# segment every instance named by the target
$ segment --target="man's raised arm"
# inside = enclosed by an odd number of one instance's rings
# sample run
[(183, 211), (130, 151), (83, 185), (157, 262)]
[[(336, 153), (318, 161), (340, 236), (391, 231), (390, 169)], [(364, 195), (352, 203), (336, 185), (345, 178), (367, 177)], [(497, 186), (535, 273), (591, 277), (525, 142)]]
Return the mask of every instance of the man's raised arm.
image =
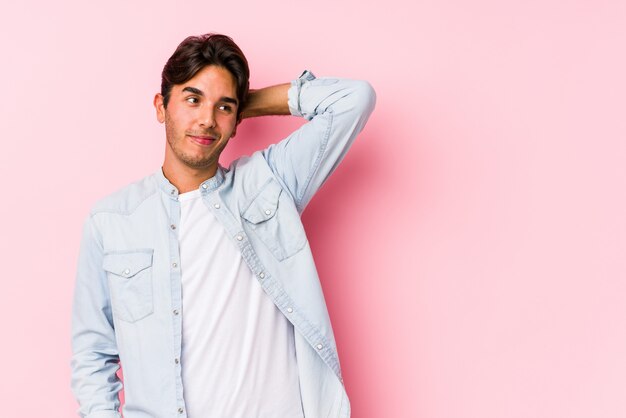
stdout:
[(290, 115), (288, 104), (288, 91), (291, 85), (290, 83), (286, 83), (278, 85), (249, 91), (248, 99), (242, 113), (242, 118), (247, 118), (260, 116), (277, 115)]
[(309, 121), (286, 138), (262, 151), (265, 159), (284, 189), (290, 192), (299, 212), (302, 212), (312, 197), (335, 169), (343, 158), (355, 138), (365, 125), (375, 106), (375, 93), (370, 84), (364, 81), (335, 78), (316, 78), (310, 71), (305, 71), (300, 77), (289, 84), (282, 84), (251, 92), (250, 101), (244, 109), (244, 117), (259, 116), (273, 114), (290, 114), (303, 117)]

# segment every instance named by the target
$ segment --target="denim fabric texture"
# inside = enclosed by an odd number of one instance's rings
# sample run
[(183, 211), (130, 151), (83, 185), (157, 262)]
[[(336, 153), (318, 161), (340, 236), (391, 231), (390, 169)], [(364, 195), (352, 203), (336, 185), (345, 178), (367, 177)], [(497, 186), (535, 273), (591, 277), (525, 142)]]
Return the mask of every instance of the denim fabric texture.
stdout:
[[(180, 217), (179, 191), (159, 171), (99, 201), (85, 221), (79, 256), (72, 317), (72, 390), (79, 403), (79, 416), (93, 418), (120, 418), (118, 393), (124, 386), (125, 402), (123, 409), (124, 418), (187, 418), (180, 365), (182, 320), (181, 278), (177, 229)], [(316, 78), (306, 71), (292, 83), (288, 93), (289, 107), (293, 115), (304, 117), (308, 122), (280, 142), (235, 161), (227, 168), (219, 166), (216, 175), (199, 185), (203, 201), (223, 226), (269, 298), (293, 325), (303, 408), (306, 417), (350, 417), (350, 406), (343, 383), (335, 341), (318, 276), (300, 216), (312, 197), (337, 166), (374, 109), (376, 95), (368, 82), (333, 78)], [(122, 363), (124, 383), (116, 376)]]

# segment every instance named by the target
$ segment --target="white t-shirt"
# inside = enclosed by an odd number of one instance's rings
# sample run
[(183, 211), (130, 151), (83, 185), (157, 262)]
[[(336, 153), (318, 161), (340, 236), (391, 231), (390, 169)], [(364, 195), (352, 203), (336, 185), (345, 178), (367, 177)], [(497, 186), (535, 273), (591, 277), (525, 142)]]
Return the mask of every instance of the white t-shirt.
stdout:
[(203, 202), (199, 190), (178, 195), (181, 205), (181, 218), (179, 231), (182, 281), (182, 350), (181, 361), (184, 396), (188, 418), (258, 418), (303, 417), (296, 357), (293, 326), (266, 295), (223, 227)]

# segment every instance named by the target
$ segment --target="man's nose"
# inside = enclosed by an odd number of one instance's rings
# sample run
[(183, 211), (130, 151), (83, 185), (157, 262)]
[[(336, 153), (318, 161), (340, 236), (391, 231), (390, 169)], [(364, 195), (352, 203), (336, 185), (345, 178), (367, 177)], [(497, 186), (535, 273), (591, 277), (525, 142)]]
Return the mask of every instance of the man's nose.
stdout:
[(213, 109), (207, 109), (201, 113), (199, 120), (200, 126), (206, 129), (207, 128), (214, 128), (215, 126), (215, 115)]

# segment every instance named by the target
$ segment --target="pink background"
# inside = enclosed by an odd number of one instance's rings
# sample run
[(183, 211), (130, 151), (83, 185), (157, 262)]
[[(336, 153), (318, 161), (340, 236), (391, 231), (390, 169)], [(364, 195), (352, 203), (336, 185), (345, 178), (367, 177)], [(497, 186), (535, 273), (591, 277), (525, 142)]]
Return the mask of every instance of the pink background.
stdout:
[[(626, 2), (534, 0), (523, 2), (441, 0), (417, 2), (390, 0), (368, 8), (360, 0), (314, 2), (220, 2), (108, 1), (42, 1), (0, 6), (0, 108), (2, 135), (0, 174), (3, 181), (1, 251), (3, 271), (0, 285), (3, 375), (0, 385), (2, 417), (75, 417), (76, 404), (70, 392), (70, 312), (80, 229), (90, 207), (98, 198), (157, 169), (162, 161), (165, 136), (151, 105), (165, 61), (184, 36), (212, 31), (230, 33), (250, 59), (253, 88), (291, 80), (306, 68), (318, 74), (368, 79), (378, 92), (377, 110), (346, 160), (303, 215), (319, 268), (355, 417), (491, 418), (626, 417), (626, 137), (625, 96)], [(244, 122), (223, 163), (280, 138), (302, 123), (292, 117)]]

